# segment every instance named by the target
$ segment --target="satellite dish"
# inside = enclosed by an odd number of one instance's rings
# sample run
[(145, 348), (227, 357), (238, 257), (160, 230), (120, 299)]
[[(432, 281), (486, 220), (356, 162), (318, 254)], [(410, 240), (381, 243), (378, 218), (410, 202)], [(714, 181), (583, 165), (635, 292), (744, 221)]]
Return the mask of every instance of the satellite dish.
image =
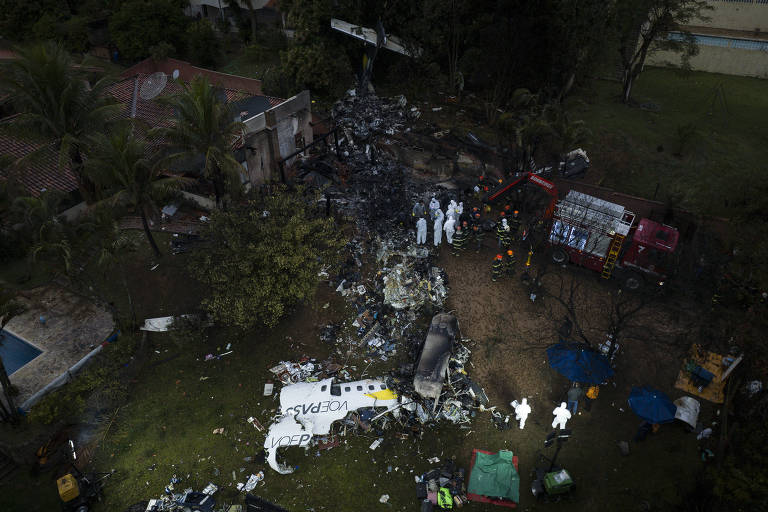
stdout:
[(139, 94), (142, 99), (147, 100), (153, 99), (161, 93), (167, 83), (167, 75), (162, 72), (157, 72), (148, 76), (144, 81), (140, 88)]
[(176, 80), (179, 78), (179, 74), (180, 74), (178, 69), (174, 69), (172, 73), (172, 77), (175, 81)]

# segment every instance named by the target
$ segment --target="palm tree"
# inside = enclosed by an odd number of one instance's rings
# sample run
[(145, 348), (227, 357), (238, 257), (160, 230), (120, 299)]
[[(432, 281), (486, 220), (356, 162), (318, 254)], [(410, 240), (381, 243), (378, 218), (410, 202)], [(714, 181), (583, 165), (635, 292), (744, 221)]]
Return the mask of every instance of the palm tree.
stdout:
[(162, 159), (157, 152), (151, 152), (144, 141), (133, 137), (131, 126), (123, 126), (110, 133), (94, 135), (88, 139), (91, 148), (85, 170), (110, 196), (102, 201), (117, 206), (132, 207), (140, 217), (147, 240), (158, 257), (162, 256), (149, 228), (148, 221), (158, 210), (156, 201), (169, 192), (187, 185), (191, 180), (179, 177), (160, 177)]
[(68, 273), (71, 262), (71, 246), (63, 224), (56, 216), (63, 198), (59, 192), (49, 191), (37, 197), (21, 196), (14, 199), (10, 211), (14, 229), (23, 234), (28, 240), (30, 244), (29, 256), (32, 263), (36, 263), (43, 259), (53, 263), (57, 266), (61, 265)]
[[(101, 130), (112, 120), (116, 119), (120, 106), (105, 90), (110, 81), (105, 77), (91, 84), (86, 80), (83, 71), (74, 66), (71, 57), (60, 45), (49, 43), (42, 43), (30, 47), (16, 49), (18, 58), (9, 62), (0, 74), (0, 85), (9, 95), (9, 100), (18, 114), (12, 118), (7, 128), (13, 135), (42, 142), (54, 142), (59, 154), (59, 168), (69, 166), (76, 178), (82, 195), (88, 201), (96, 200), (96, 192), (92, 182), (83, 172), (85, 145), (86, 137)], [(43, 143), (40, 148), (24, 159), (33, 159), (46, 149), (47, 145)]]
[(233, 156), (233, 143), (243, 132), (244, 127), (242, 123), (234, 120), (234, 116), (229, 107), (218, 98), (216, 90), (204, 76), (198, 76), (188, 84), (182, 84), (183, 92), (160, 100), (174, 109), (173, 125), (166, 128), (157, 128), (151, 131), (151, 136), (161, 135), (164, 139), (170, 160), (179, 160), (196, 154), (204, 157), (203, 175), (213, 182), (217, 205), (221, 205), (221, 201), (226, 193), (236, 193), (241, 189), (240, 174), (243, 169)]

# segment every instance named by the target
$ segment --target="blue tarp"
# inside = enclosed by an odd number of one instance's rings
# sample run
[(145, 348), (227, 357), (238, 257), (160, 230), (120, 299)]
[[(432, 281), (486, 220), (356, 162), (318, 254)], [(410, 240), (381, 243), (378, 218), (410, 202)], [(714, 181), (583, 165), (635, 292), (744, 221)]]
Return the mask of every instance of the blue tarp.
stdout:
[(675, 419), (676, 407), (670, 398), (664, 393), (647, 386), (641, 387), (633, 387), (629, 395), (628, 403), (631, 409), (641, 418), (652, 423), (666, 423), (671, 422)]
[(566, 342), (561, 342), (551, 346), (546, 350), (550, 366), (571, 381), (595, 384), (600, 384), (614, 373), (607, 358), (584, 343)]

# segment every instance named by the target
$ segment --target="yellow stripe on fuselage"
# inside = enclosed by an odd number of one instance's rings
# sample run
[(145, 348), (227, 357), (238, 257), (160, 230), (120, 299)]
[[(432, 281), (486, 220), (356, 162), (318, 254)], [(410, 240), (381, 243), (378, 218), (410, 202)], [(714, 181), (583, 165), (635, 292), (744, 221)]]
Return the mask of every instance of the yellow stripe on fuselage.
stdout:
[(398, 395), (393, 391), (389, 389), (385, 389), (383, 390), (371, 393), (366, 393), (365, 396), (379, 400), (392, 400), (397, 399)]

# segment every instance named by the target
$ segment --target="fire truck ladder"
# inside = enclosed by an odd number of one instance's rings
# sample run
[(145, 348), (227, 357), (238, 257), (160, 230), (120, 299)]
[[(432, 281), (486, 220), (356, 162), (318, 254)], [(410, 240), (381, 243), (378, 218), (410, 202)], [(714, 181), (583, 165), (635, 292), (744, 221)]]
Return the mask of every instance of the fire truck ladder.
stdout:
[(610, 278), (625, 238), (625, 236), (617, 233), (614, 237), (609, 248), (609, 250), (605, 260), (601, 275), (605, 279)]

